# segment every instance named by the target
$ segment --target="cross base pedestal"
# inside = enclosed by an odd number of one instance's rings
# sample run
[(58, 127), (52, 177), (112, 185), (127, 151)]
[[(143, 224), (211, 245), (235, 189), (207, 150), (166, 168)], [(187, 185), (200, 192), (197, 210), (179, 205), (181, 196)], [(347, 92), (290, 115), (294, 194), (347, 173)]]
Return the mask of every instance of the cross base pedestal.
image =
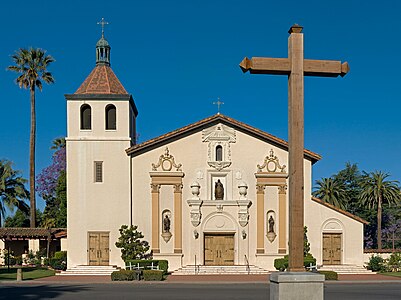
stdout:
[(270, 275), (270, 300), (290, 300), (294, 299), (301, 300), (324, 300), (324, 275), (308, 272), (275, 272)]

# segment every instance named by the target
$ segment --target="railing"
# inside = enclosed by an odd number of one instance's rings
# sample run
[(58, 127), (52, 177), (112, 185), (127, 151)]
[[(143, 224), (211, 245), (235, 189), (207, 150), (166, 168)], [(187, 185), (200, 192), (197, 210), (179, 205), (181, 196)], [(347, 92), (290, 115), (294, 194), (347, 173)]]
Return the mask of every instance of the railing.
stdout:
[(194, 271), (196, 276), (198, 274), (199, 272), (200, 265), (197, 265), (197, 261), (196, 256), (195, 254), (195, 270)]
[(246, 264), (246, 269), (248, 273), (249, 276), (250, 273), (250, 268), (248, 259), (246, 255), (244, 255)]

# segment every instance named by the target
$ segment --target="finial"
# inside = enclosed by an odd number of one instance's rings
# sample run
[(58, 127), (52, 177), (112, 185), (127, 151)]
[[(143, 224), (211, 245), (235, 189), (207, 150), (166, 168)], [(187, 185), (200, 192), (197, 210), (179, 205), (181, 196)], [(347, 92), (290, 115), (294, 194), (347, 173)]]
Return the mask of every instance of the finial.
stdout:
[(293, 24), (295, 25), (292, 25), (288, 32), (289, 34), (294, 33), (302, 33), (303, 27), (297, 24)]
[(217, 115), (218, 114), (220, 114), (220, 106), (224, 104), (224, 102), (220, 101), (220, 97), (217, 98), (219, 99), (215, 102), (212, 103), (215, 105), (217, 105), (218, 111)]
[(102, 37), (104, 37), (104, 26), (109, 24), (109, 23), (105, 21), (103, 17), (102, 18), (100, 22), (97, 22), (97, 24), (102, 26)]

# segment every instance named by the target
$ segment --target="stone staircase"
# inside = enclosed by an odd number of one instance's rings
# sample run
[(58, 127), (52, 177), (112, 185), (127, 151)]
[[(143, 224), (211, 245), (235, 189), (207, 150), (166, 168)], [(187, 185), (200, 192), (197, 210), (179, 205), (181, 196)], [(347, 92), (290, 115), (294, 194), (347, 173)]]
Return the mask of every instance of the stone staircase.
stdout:
[(112, 272), (120, 270), (121, 269), (116, 266), (94, 266), (78, 265), (80, 266), (75, 266), (71, 268), (69, 268), (65, 271), (63, 271), (60, 273), (56, 273), (56, 275), (65, 276), (71, 275), (78, 276), (76, 275), (95, 276), (110, 276)]
[(362, 266), (352, 265), (324, 265), (320, 267), (318, 267), (318, 271), (334, 271), (339, 274), (376, 274), (376, 272), (372, 272), (371, 270), (368, 270)]
[(268, 271), (253, 265), (249, 265), (249, 273), (246, 265), (221, 266), (205, 266), (203, 265), (197, 266), (197, 270), (195, 273), (195, 265), (188, 265), (181, 268), (173, 272), (172, 271), (172, 275), (196, 275), (194, 274), (201, 275), (239, 275), (244, 274), (242, 275), (253, 274), (251, 275), (260, 274), (269, 274), (270, 272)]

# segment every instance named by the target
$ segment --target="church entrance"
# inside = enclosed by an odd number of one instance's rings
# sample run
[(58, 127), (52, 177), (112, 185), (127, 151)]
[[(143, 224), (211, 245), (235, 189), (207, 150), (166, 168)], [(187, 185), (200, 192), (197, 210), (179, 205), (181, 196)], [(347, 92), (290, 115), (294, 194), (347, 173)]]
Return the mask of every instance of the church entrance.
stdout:
[(102, 266), (109, 265), (109, 232), (89, 232), (88, 235), (89, 242), (89, 247), (88, 251), (89, 255), (89, 265), (98, 266)]
[(204, 265), (234, 265), (234, 234), (205, 234), (204, 239)]
[(323, 265), (340, 265), (341, 263), (342, 246), (342, 237), (341, 233), (323, 233)]

